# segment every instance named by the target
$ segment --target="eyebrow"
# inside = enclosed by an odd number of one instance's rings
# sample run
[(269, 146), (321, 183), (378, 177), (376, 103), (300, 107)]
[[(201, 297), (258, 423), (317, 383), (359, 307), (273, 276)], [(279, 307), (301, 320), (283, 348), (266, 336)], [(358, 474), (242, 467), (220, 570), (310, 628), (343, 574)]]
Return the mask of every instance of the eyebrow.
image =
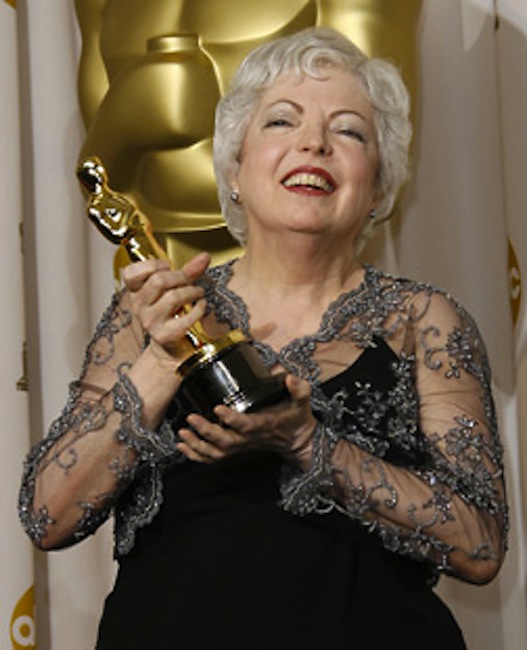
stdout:
[[(281, 104), (286, 104), (292, 107), (299, 113), (303, 113), (304, 110), (301, 104), (299, 104), (293, 100), (287, 99), (278, 99), (264, 107), (266, 111), (267, 110), (271, 109)], [(345, 114), (353, 115), (358, 117), (367, 124), (369, 121), (364, 114), (356, 110), (343, 108), (332, 112), (330, 115), (331, 119)]]

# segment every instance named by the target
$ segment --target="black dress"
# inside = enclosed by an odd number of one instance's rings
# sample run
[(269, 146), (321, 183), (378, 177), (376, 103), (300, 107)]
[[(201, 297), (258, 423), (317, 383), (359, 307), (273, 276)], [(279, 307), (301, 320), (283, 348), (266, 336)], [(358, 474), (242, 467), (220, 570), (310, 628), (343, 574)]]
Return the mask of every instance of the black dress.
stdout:
[[(56, 525), (53, 501), (35, 503), (36, 487), (41, 477), (73, 497), (62, 543), (75, 543), (95, 532), (108, 517), (115, 514), (115, 551), (120, 571), (101, 620), (98, 650), (144, 650), (148, 648), (314, 649), (339, 647), (366, 650), (460, 650), (465, 647), (458, 626), (431, 586), (441, 572), (467, 580), (485, 580), (503, 555), (507, 529), (502, 455), (491, 391), (491, 379), (484, 345), (470, 315), (453, 298), (429, 285), (391, 276), (366, 266), (361, 286), (338, 297), (324, 312), (318, 332), (291, 341), (277, 352), (258, 339), (252, 342), (268, 367), (283, 368), (311, 383), (311, 405), (317, 420), (310, 468), (302, 472), (268, 451), (245, 453), (206, 465), (186, 460), (177, 447), (179, 420), (177, 404), (155, 431), (142, 426), (142, 400), (126, 371), (140, 356), (147, 341), (126, 291), (116, 294), (94, 332), (78, 381), (72, 382), (67, 403), (46, 437), (32, 449), (25, 464), (19, 503), (20, 519), (35, 544), (44, 544)], [(211, 269), (203, 282), (209, 311), (202, 322), (214, 338), (229, 329), (240, 329), (251, 338), (250, 315), (242, 299), (229, 289), (232, 264)], [(85, 481), (93, 457), (101, 459)]]
[[(285, 512), (279, 505), (279, 484), (283, 461), (271, 453), (251, 452), (208, 465), (189, 463), (175, 467), (165, 475), (163, 504), (152, 525), (139, 531), (133, 550), (121, 559), (115, 591), (108, 597), (100, 628), (98, 650), (136, 650), (148, 648), (239, 649), (272, 650), (343, 648), (410, 650), (460, 650), (465, 647), (460, 630), (449, 611), (429, 586), (433, 575), (428, 566), (386, 551), (374, 535), (338, 512), (302, 517)], [(391, 354), (387, 346), (368, 349), (348, 371), (323, 385), (328, 393), (345, 383), (352, 394), (355, 379), (368, 377), (382, 387), (388, 382)]]

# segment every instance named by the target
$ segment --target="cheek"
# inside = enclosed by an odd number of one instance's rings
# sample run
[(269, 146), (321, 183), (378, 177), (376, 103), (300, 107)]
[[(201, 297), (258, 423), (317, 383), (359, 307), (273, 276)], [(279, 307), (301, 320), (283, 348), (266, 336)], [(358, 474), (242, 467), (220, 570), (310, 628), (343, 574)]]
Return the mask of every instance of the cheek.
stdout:
[(353, 193), (363, 195), (373, 193), (376, 186), (376, 167), (366, 160), (365, 160), (352, 166), (348, 171), (348, 177), (350, 181), (350, 191)]
[(377, 159), (373, 160), (369, 157), (357, 170), (357, 174), (356, 178), (363, 187), (365, 192), (375, 194), (377, 187), (377, 180), (378, 168)]
[(258, 190), (261, 186), (270, 182), (275, 182), (278, 177), (278, 168), (280, 160), (280, 154), (277, 147), (266, 147), (265, 149), (253, 150), (247, 153), (242, 159), (238, 175), (240, 186), (250, 187), (254, 190)]

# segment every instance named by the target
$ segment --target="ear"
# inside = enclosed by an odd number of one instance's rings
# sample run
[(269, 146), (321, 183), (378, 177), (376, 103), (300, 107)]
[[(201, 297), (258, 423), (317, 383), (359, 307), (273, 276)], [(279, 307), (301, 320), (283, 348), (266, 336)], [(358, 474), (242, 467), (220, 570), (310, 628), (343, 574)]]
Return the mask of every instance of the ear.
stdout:
[(238, 181), (239, 177), (239, 165), (236, 165), (234, 169), (231, 167), (228, 179), (228, 182), (231, 189), (237, 191), (239, 190), (239, 185)]

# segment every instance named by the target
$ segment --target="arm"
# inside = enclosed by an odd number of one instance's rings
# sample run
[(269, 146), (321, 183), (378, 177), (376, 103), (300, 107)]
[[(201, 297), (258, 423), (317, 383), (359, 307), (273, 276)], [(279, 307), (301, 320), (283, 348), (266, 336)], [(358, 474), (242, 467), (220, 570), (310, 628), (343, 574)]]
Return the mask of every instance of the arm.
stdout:
[(285, 499), (286, 507), (297, 512), (327, 508), (332, 503), (342, 511), (378, 533), (387, 548), (430, 562), (438, 569), (468, 581), (482, 583), (489, 581), (497, 572), (504, 556), (507, 521), (502, 461), (490, 388), (490, 376), (484, 348), (474, 323), (465, 312), (441, 293), (427, 297), (419, 296), (424, 303), (417, 307), (415, 320), (412, 324), (415, 354), (411, 359), (418, 398), (418, 424), (430, 461), (420, 469), (396, 466), (365, 451), (346, 439), (346, 434), (330, 423), (320, 425), (315, 440), (314, 466), (287, 487)]
[[(202, 259), (197, 265), (187, 264), (185, 272), (169, 270), (167, 263), (154, 260), (127, 267), (127, 290), (117, 294), (101, 320), (87, 349), (81, 377), (71, 384), (68, 402), (59, 418), (52, 424), (48, 436), (31, 451), (25, 463), (19, 505), (21, 521), (34, 543), (42, 549), (58, 548), (78, 541), (94, 531), (108, 516), (121, 491), (132, 481), (141, 463), (156, 464), (175, 453), (174, 434), (163, 420), (163, 416), (179, 387), (180, 381), (176, 371), (181, 359), (165, 350), (162, 344), (181, 340), (187, 327), (203, 315), (204, 305), (202, 300), (186, 315), (176, 319), (172, 316), (182, 304), (201, 298), (201, 290), (188, 283), (202, 273), (209, 259)], [(150, 333), (150, 342), (145, 346), (145, 331)]]
[[(475, 324), (460, 306), (439, 292), (422, 291), (413, 295), (413, 303), (392, 334), (399, 335), (404, 327), (404, 352), (400, 352), (397, 383), (390, 393), (370, 395), (373, 406), (378, 399), (389, 401), (393, 413), (387, 427), (404, 441), (410, 439), (427, 461), (400, 466), (364, 449), (376, 434), (375, 406), (364, 422), (360, 404), (353, 420), (363, 430), (358, 433), (346, 427), (341, 401), (324, 398), (316, 387), (310, 403), (309, 385), (290, 376), (287, 383), (292, 399), (281, 406), (253, 414), (240, 414), (222, 405), (214, 410), (221, 424), (212, 423), (195, 414), (187, 418), (191, 427), (180, 430), (179, 451), (196, 462), (213, 462), (228, 455), (252, 448), (273, 450), (297, 469), (283, 485), (283, 508), (296, 514), (325, 513), (334, 508), (378, 534), (387, 549), (427, 562), (436, 569), (479, 584), (491, 580), (501, 566), (506, 544), (507, 518), (501, 449), (498, 438), (486, 354)], [(310, 407), (316, 406), (318, 425)]]

